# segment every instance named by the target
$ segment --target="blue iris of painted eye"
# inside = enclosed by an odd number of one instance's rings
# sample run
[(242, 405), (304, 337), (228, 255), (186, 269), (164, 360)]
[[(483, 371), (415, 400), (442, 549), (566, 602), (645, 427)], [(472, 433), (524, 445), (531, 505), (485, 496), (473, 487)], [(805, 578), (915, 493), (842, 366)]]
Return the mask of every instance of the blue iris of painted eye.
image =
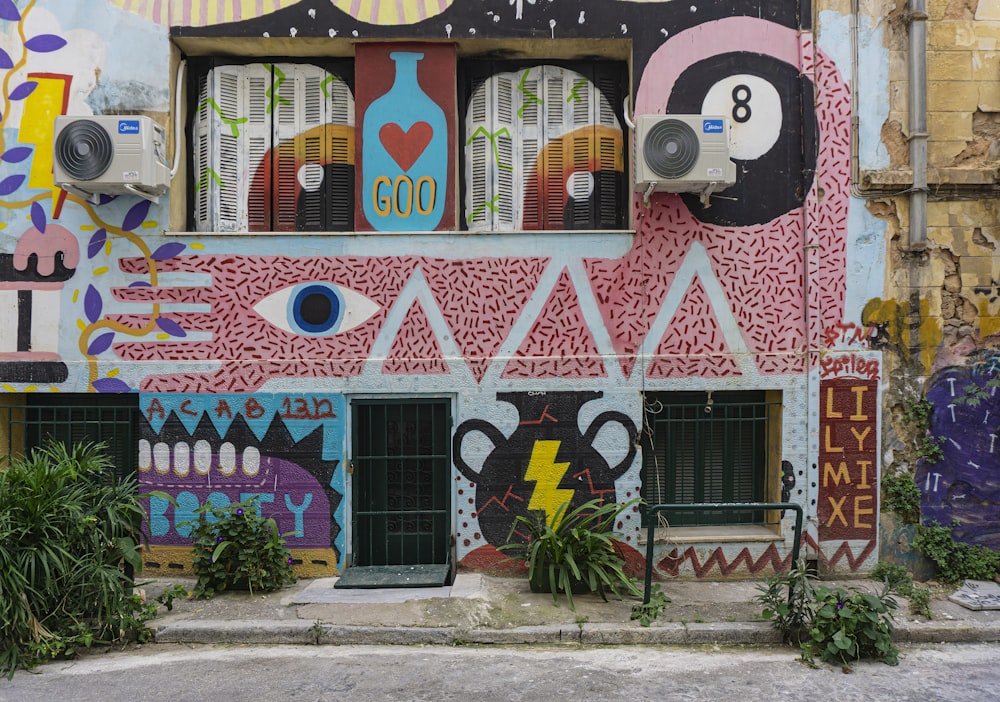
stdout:
[(344, 307), (342, 297), (336, 287), (328, 284), (310, 284), (296, 288), (290, 297), (288, 308), (288, 320), (300, 333), (313, 335), (330, 333), (339, 327)]
[(343, 332), (358, 326), (373, 315), (380, 308), (373, 301), (357, 292), (328, 282), (316, 281), (286, 287), (262, 299), (253, 309), (271, 324), (291, 333), (307, 336), (328, 336)]

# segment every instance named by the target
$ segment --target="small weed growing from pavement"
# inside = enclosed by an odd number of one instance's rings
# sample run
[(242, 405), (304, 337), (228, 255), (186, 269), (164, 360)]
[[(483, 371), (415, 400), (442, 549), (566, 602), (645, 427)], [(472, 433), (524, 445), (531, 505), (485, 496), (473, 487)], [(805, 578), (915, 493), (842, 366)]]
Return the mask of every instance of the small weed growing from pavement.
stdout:
[(880, 582), (884, 582), (886, 586), (894, 590), (900, 595), (907, 598), (910, 604), (910, 613), (923, 616), (929, 619), (933, 618), (929, 607), (930, 593), (929, 588), (917, 585), (913, 582), (912, 577), (904, 566), (889, 563), (881, 560), (871, 572), (870, 578)]
[(228, 588), (234, 588), (270, 592), (296, 581), (292, 566), (293, 560), (274, 519), (262, 517), (259, 512), (259, 505), (253, 497), (221, 508), (213, 507), (210, 502), (203, 506), (192, 530), (194, 555), (193, 570), (198, 579), (193, 592), (194, 597), (208, 598)]
[(632, 606), (630, 617), (631, 620), (638, 620), (641, 626), (647, 627), (662, 614), (666, 606), (671, 600), (666, 594), (661, 591), (661, 587), (658, 583), (654, 583), (651, 587), (650, 598), (648, 603), (637, 603)]
[(754, 599), (763, 606), (763, 618), (771, 620), (786, 641), (799, 644), (802, 650), (802, 660), (811, 664), (817, 656), (823, 661), (848, 667), (854, 660), (872, 658), (894, 666), (898, 661), (898, 653), (893, 642), (893, 613), (898, 606), (888, 582), (876, 596), (856, 589), (832, 588), (814, 585), (814, 577), (805, 564), (800, 565), (788, 573), (778, 573), (757, 589), (762, 593)]
[(795, 568), (787, 572), (777, 573), (757, 588), (760, 593), (753, 599), (763, 607), (762, 617), (767, 620), (771, 620), (774, 627), (780, 631), (786, 643), (801, 644), (808, 636), (812, 624), (815, 576), (806, 560), (800, 560)]

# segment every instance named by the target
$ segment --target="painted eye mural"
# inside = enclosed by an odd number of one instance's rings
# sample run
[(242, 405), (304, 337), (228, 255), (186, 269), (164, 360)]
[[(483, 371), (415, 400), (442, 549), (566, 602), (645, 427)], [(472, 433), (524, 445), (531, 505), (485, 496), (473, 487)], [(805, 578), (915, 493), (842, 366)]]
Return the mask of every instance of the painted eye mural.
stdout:
[(624, 168), (624, 136), (616, 106), (622, 104), (623, 86), (628, 84), (621, 67), (613, 62), (576, 63), (569, 67), (548, 64), (516, 67), (509, 62), (469, 61), (465, 67), (464, 85), (468, 93), (465, 118), (464, 185), (466, 226), (473, 231), (624, 228), (628, 206)]
[[(811, 184), (817, 157), (817, 131), (812, 82), (800, 77), (798, 68), (775, 57), (747, 52), (734, 52), (710, 57), (692, 64), (680, 73), (666, 106), (666, 113), (687, 114), (723, 114), (730, 119), (730, 155), (737, 165), (737, 183), (711, 199), (710, 206), (705, 207), (697, 194), (683, 194), (682, 198), (694, 216), (703, 222), (728, 226), (744, 226), (766, 223), (802, 205)], [(783, 188), (774, 188), (775, 178), (789, 184)]]
[(286, 287), (269, 295), (253, 306), (253, 310), (269, 322), (279, 328), (294, 334), (309, 336), (326, 336), (341, 333), (357, 327), (378, 311), (379, 305), (356, 291), (326, 282), (310, 282)]

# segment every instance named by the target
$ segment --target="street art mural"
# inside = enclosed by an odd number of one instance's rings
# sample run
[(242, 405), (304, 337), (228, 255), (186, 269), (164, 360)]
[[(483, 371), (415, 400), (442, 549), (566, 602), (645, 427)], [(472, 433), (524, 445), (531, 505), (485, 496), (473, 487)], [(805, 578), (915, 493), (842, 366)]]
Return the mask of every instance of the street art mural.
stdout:
[(878, 525), (877, 519), (879, 495), (878, 468), (877, 381), (843, 376), (822, 380), (820, 384), (820, 423), (819, 484), (817, 511), (819, 542), (867, 542), (863, 550), (875, 549)]
[(359, 45), (355, 55), (358, 74), (357, 111), (362, 115), (360, 197), (359, 229), (381, 231), (427, 231), (454, 228), (453, 170), (455, 136), (454, 119), (454, 94), (455, 72), (454, 47), (447, 45), (410, 47), (393, 44), (379, 45)]
[[(848, 236), (850, 101), (845, 71), (800, 26), (796, 3), (727, 2), (698, 5), (621, 1), (423, 0), (419, 2), (97, 2), (100, 18), (87, 16), (69, 0), (0, 1), (5, 96), (0, 119), (0, 256), (5, 319), (17, 320), (18, 340), (51, 328), (59, 343), (8, 341), (0, 365), (5, 390), (25, 393), (43, 382), (65, 391), (139, 392), (143, 414), (142, 484), (169, 492), (189, 513), (215, 492), (232, 501), (253, 492), (284, 529), (303, 533), (290, 543), (299, 559), (339, 569), (345, 561), (344, 518), (345, 394), (452, 396), (456, 413), (453, 507), (457, 558), (468, 566), (483, 562), (506, 537), (515, 515), (535, 511), (550, 517), (563, 501), (575, 506), (592, 497), (627, 501), (641, 492), (637, 437), (643, 390), (714, 387), (781, 390), (785, 406), (782, 485), (814, 515), (827, 496), (844, 511), (822, 515), (832, 530), (805, 537), (831, 564), (854, 570), (866, 566), (864, 526), (878, 504), (865, 493), (809, 492), (822, 477), (819, 446), (808, 447), (808, 437), (836, 418), (807, 395), (807, 373), (840, 393), (847, 382), (865, 385), (865, 427), (877, 430), (878, 352), (836, 355), (856, 343), (828, 331), (868, 321), (849, 318)], [(185, 191), (192, 201), (206, 172), (177, 179), (157, 205), (127, 195), (90, 202), (51, 187), (51, 121), (55, 114), (145, 113), (171, 124), (170, 39), (282, 39), (281, 62), (257, 64), (268, 79), (262, 113), (280, 111), (283, 99), (345, 104), (351, 114), (314, 124), (299, 120), (246, 160), (246, 199), (273, 192), (276, 172), (293, 185), (290, 203), (272, 207), (286, 222), (224, 233), (170, 220), (170, 201)], [(738, 183), (708, 198), (627, 192), (632, 116), (672, 112), (725, 114), (731, 119)], [(705, 577), (777, 567), (787, 559), (788, 542), (660, 550), (657, 572)], [(184, 540), (174, 508), (157, 503), (150, 521), (160, 565), (174, 563)], [(338, 182), (352, 221), (305, 235), (307, 213), (330, 201), (318, 184)], [(515, 115), (543, 106), (574, 116), (526, 151), (527, 130)], [(296, 40), (338, 40), (351, 47), (350, 72), (319, 67)], [(517, 96), (509, 122), (477, 131), (475, 95), (506, 96)], [(519, 182), (507, 199), (473, 199), (473, 149), (481, 150), (494, 183)], [(459, 87), (468, 68), (447, 40), (491, 40), (488, 70)], [(560, 39), (587, 40), (607, 54), (573, 61), (543, 55)], [(481, 225), (473, 221), (478, 209), (547, 212), (538, 222)], [(290, 64), (304, 66), (301, 78), (343, 91), (341, 102), (320, 90), (288, 96)], [(250, 113), (221, 109), (220, 133), (245, 130)], [(538, 43), (516, 66), (503, 52), (512, 41)], [(638, 514), (621, 524), (630, 544), (637, 545)], [(315, 414), (313, 400), (329, 403), (334, 416)], [(847, 485), (835, 463), (830, 488)], [(306, 401), (302, 417), (282, 405)], [(835, 399), (834, 413), (855, 412)], [(519, 141), (522, 159), (505, 154)], [(848, 468), (853, 491), (863, 481)], [(134, 64), (139, 78), (121, 79)]]
[(928, 428), (929, 435), (939, 441), (942, 459), (934, 462), (921, 458), (914, 476), (922, 492), (921, 517), (923, 522), (952, 526), (952, 533), (958, 541), (1000, 549), (1000, 439), (1000, 395), (997, 391), (997, 373), (1000, 366), (1000, 352), (991, 349), (970, 353), (967, 364), (943, 367), (933, 375), (926, 390), (926, 398), (933, 406)]
[(139, 446), (139, 475), (141, 492), (157, 491), (168, 495), (172, 501), (156, 496), (148, 498), (148, 536), (152, 551), (145, 568), (165, 572), (178, 566), (190, 567), (190, 534), (200, 509), (209, 503), (218, 508), (252, 498), (262, 516), (274, 518), (302, 572), (329, 574), (344, 566), (343, 510), (344, 474), (341, 465), (344, 425), (344, 399), (338, 395), (244, 395), (222, 394), (205, 395), (143, 394), (139, 403), (142, 416)]
[[(604, 502), (615, 502), (618, 496), (616, 482), (631, 466), (636, 453), (637, 428), (629, 416), (614, 410), (601, 412), (581, 431), (579, 414), (583, 404), (601, 399), (602, 392), (537, 392), (497, 393), (497, 401), (512, 405), (517, 411), (516, 427), (508, 436), (488, 420), (472, 418), (459, 425), (454, 436), (453, 459), (459, 473), (468, 483), (459, 480), (463, 498), (467, 489), (470, 497), (460, 500), (459, 513), (462, 525), (458, 537), (467, 549), (474, 548), (474, 542), (486, 541), (482, 552), (471, 558), (482, 563), (490, 558), (494, 548), (506, 544), (517, 516), (538, 516), (552, 524), (559, 513), (572, 510), (594, 499)], [(477, 432), (493, 446), (485, 457), (465, 448), (465, 437)], [(614, 441), (602, 436), (605, 447), (596, 444), (603, 427), (612, 424), (618, 427)], [(471, 519), (479, 526), (475, 534), (469, 533)], [(609, 461), (601, 450), (615, 452), (615, 458)], [(524, 541), (526, 537), (514, 530), (514, 540)], [(496, 561), (504, 558), (496, 552)]]

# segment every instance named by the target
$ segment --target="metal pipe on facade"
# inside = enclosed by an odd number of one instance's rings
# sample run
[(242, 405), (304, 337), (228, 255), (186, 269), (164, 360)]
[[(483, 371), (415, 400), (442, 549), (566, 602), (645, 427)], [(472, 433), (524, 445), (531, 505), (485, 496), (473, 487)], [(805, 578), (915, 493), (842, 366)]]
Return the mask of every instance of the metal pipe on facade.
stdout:
[(909, 220), (909, 250), (922, 249), (926, 246), (927, 212), (927, 108), (926, 63), (926, 0), (910, 0), (908, 61), (909, 99), (908, 104), (910, 163), (913, 175), (913, 181), (910, 193)]

